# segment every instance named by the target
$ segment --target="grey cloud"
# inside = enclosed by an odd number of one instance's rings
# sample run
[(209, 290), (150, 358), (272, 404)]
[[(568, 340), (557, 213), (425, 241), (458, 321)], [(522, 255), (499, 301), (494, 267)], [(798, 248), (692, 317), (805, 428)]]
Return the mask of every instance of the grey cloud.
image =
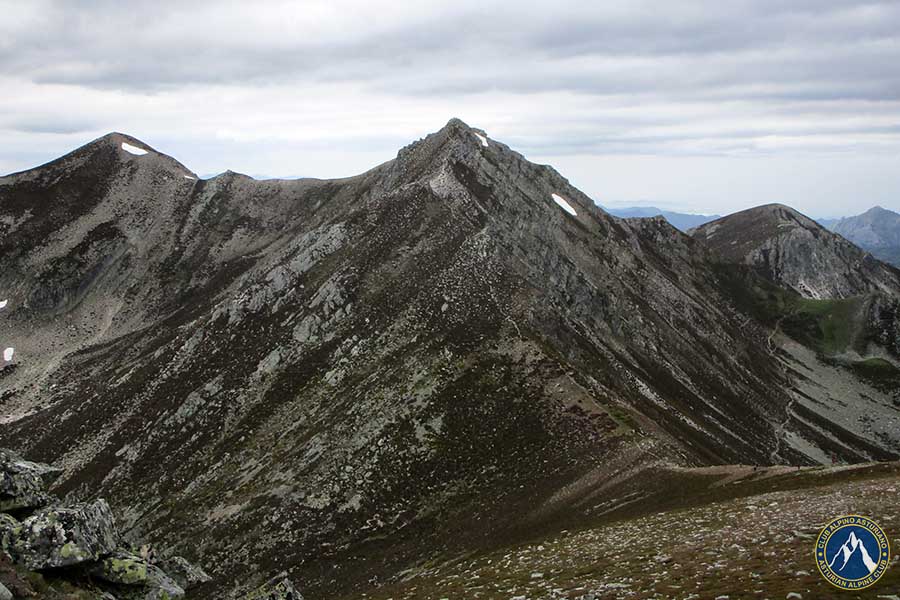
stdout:
[[(291, 80), (350, 80), (355, 81), (408, 80), (407, 87), (416, 91), (415, 78), (449, 66), (470, 68), (469, 82), (494, 78), (494, 87), (512, 91), (539, 89), (583, 89), (552, 78), (527, 82), (527, 67), (537, 61), (555, 62), (578, 57), (589, 59), (581, 78), (591, 81), (590, 58), (647, 57), (662, 60), (687, 57), (693, 71), (680, 73), (690, 79), (722, 79), (717, 69), (732, 58), (736, 69), (746, 66), (741, 54), (795, 48), (806, 52), (808, 60), (795, 63), (760, 59), (743, 72), (731, 72), (731, 80), (766, 82), (787, 75), (819, 80), (823, 77), (818, 63), (837, 57), (836, 71), (845, 76), (877, 69), (865, 56), (847, 57), (840, 45), (887, 39), (896, 41), (900, 27), (900, 6), (890, 2), (694, 2), (635, 4), (637, 11), (604, 10), (605, 3), (562, 2), (552, 11), (544, 3), (487, 3), (485, 9), (469, 4), (428, 17), (408, 18), (374, 32), (359, 28), (307, 43), (308, 31), (298, 30), (290, 40), (264, 27), (255, 32), (252, 22), (243, 31), (238, 23), (205, 23), (183, 5), (173, 26), (168, 3), (58, 3), (48, 12), (46, 26), (16, 33), (16, 48), (4, 50), (4, 68), (35, 73), (40, 82), (151, 90), (201, 82), (239, 84)], [(420, 94), (456, 91), (453, 80), (420, 87)], [(652, 82), (636, 79), (624, 91), (653, 90)], [(484, 66), (499, 62), (508, 67), (485, 72)], [(896, 79), (898, 73), (883, 63), (879, 69)], [(184, 35), (172, 37), (171, 27), (181, 27)], [(502, 77), (509, 66), (518, 80)], [(209, 4), (197, 2), (194, 13)]]
[(76, 119), (69, 119), (65, 117), (60, 117), (49, 119), (45, 116), (17, 119), (12, 122), (5, 125), (6, 129), (17, 132), (39, 134), (54, 134), (67, 135), (91, 132), (96, 132), (99, 126), (99, 122)]
[[(554, 1), (439, 0), (426, 3), (338, 0), (297, 3), (279, 2), (225, 4), (209, 1), (140, 0), (127, 3), (100, 0), (21, 3), (0, 1), (0, 13), (22, 17), (0, 20), (0, 84), (22, 87), (0, 101), (0, 128), (25, 157), (30, 144), (48, 144), (53, 135), (73, 141), (83, 134), (119, 128), (138, 135), (179, 135), (171, 144), (194, 149), (198, 169), (232, 168), (254, 172), (273, 172), (263, 161), (279, 159), (271, 145), (284, 143), (298, 158), (320, 161), (299, 170), (292, 162), (284, 169), (289, 174), (322, 168), (325, 154), (345, 145), (366, 153), (353, 167), (372, 157), (387, 158), (413, 134), (425, 134), (455, 114), (496, 132), (500, 139), (535, 156), (616, 155), (696, 156), (777, 155), (781, 152), (900, 152), (900, 2), (884, 0), (686, 0), (668, 3), (648, 0)], [(260, 162), (252, 165), (203, 163), (216, 152), (236, 161), (251, 146)]]

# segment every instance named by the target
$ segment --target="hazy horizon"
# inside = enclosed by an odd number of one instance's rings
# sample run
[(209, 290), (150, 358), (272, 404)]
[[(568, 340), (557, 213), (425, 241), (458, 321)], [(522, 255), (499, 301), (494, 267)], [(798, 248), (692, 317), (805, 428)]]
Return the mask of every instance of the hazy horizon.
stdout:
[(134, 135), (203, 174), (222, 171), (330, 178), (357, 174), (394, 157), (399, 148), (458, 117), (525, 154), (532, 161), (550, 164), (601, 205), (652, 205), (682, 212), (723, 214), (760, 204), (780, 201), (813, 216), (854, 215), (875, 204), (900, 211), (900, 70), (890, 66), (900, 63), (900, 3), (884, 1), (808, 0), (786, 3), (769, 0), (718, 2), (697, 0), (674, 4), (622, 2), (544, 4), (473, 1), (376, 4), (353, 1), (235, 5), (224, 11), (214, 2), (51, 2), (18, 3), (0, 0), (6, 18), (0, 25), (0, 80), (9, 92), (0, 101), (0, 173), (33, 168), (113, 129)]

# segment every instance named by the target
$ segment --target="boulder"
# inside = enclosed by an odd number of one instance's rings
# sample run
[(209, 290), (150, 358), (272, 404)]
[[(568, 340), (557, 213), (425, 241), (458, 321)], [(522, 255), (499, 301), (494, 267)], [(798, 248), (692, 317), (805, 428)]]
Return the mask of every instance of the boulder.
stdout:
[(185, 559), (179, 556), (173, 556), (161, 560), (157, 563), (162, 570), (178, 583), (184, 590), (189, 590), (196, 586), (211, 581), (211, 577), (201, 568), (192, 564)]
[(244, 596), (241, 600), (303, 600), (303, 596), (293, 585), (286, 572), (283, 572), (256, 590)]
[(13, 596), (9, 589), (4, 585), (0, 582), (0, 600), (13, 600)]
[(9, 540), (7, 551), (15, 562), (33, 570), (39, 570), (63, 567), (100, 559), (113, 553), (118, 546), (119, 537), (112, 513), (106, 501), (101, 499), (91, 503), (77, 504), (71, 507), (59, 507), (47, 508), (24, 520)]
[(19, 455), (11, 450), (0, 448), (0, 464), (9, 465), (17, 470), (30, 472), (39, 476), (42, 480), (45, 486), (49, 486), (62, 474), (63, 469), (42, 463), (33, 462), (24, 459)]
[(185, 593), (181, 586), (158, 567), (150, 563), (144, 558), (126, 552), (117, 552), (98, 562), (89, 572), (93, 576), (111, 583), (127, 587), (116, 595), (124, 600), (173, 600), (184, 597)]
[(18, 454), (6, 449), (0, 449), (0, 511), (38, 508), (48, 505), (54, 498), (45, 491), (48, 485), (60, 474), (62, 470), (40, 463), (36, 463), (22, 459)]

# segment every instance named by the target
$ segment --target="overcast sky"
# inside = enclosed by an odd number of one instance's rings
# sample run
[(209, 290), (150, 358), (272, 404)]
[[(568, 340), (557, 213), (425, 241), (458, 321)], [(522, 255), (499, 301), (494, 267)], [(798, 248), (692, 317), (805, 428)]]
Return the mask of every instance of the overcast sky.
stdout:
[(355, 174), (393, 157), (401, 146), (443, 126), (454, 115), (538, 161), (551, 164), (602, 205), (649, 204), (688, 211), (724, 213), (767, 202), (784, 202), (814, 216), (856, 214), (875, 204), (900, 211), (900, 5), (899, 1), (783, 0), (493, 2), (484, 0), (394, 2), (332, 0), (299, 2), (105, 1), (0, 1), (0, 173), (23, 169), (46, 161), (112, 130), (130, 133), (202, 174), (230, 169), (251, 174), (331, 177)]

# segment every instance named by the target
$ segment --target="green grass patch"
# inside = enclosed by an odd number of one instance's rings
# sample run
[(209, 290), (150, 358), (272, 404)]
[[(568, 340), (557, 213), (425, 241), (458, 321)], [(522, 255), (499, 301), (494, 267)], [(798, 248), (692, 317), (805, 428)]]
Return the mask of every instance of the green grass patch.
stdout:
[(795, 297), (788, 303), (787, 312), (781, 323), (782, 330), (793, 338), (812, 347), (823, 354), (831, 355), (843, 352), (851, 347), (858, 333), (857, 316), (862, 299), (858, 298), (831, 300), (818, 300)]
[(824, 355), (840, 354), (851, 348), (860, 336), (861, 323), (858, 315), (864, 302), (864, 297), (819, 300), (804, 298), (792, 290), (782, 288), (768, 281), (746, 266), (718, 264), (715, 268), (720, 289), (729, 297), (738, 309), (754, 317), (759, 321), (774, 328), (777, 323), (785, 334)]

